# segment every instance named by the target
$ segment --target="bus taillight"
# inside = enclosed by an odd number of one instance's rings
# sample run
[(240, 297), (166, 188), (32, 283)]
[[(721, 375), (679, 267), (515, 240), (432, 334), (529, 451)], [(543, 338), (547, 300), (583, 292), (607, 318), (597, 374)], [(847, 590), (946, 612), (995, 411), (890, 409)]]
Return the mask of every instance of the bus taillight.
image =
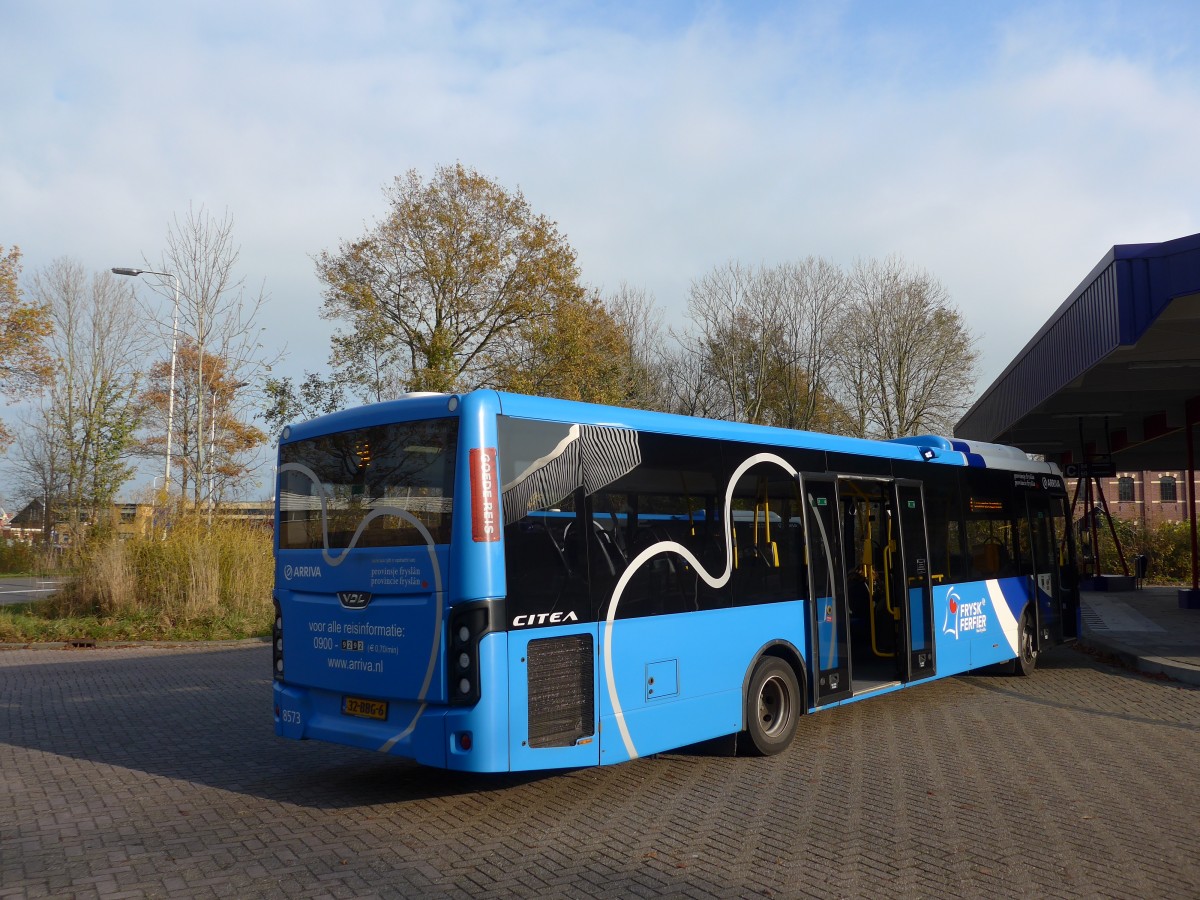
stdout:
[(450, 702), (456, 704), (473, 704), (479, 700), (481, 693), (479, 681), (479, 651), (481, 638), (489, 631), (489, 610), (486, 604), (471, 604), (453, 610), (450, 619), (448, 650), (448, 685)]
[(274, 602), (274, 618), (272, 628), (273, 666), (273, 676), (276, 681), (282, 681), (284, 672), (283, 647), (282, 610), (276, 598)]

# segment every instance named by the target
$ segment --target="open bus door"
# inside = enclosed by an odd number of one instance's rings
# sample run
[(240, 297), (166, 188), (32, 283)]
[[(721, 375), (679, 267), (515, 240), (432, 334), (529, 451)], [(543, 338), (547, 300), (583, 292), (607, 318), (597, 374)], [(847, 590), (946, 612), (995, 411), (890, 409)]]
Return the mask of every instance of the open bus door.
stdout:
[(932, 676), (935, 671), (931, 580), (922, 487), (920, 482), (865, 476), (844, 475), (838, 478), (841, 542), (850, 625), (849, 644), (854, 691), (856, 695)]
[(843, 578), (839, 540), (839, 521), (836, 480), (832, 476), (802, 475), (801, 489), (804, 501), (808, 571), (810, 582), (810, 613), (812, 672), (815, 705), (819, 706), (847, 698), (852, 692), (848, 646), (848, 616), (845, 596), (841, 586)]
[(1037, 597), (1038, 621), (1041, 637), (1055, 644), (1078, 637), (1078, 596), (1070, 559), (1070, 538), (1063, 497), (1030, 491), (1026, 495), (1030, 546), (1034, 572), (1032, 576), (1031, 595)]
[(908, 629), (908, 663), (907, 680), (911, 681), (930, 677), (936, 673), (933, 625), (931, 578), (922, 486), (919, 482), (898, 481), (896, 486), (898, 501), (902, 558), (903, 556)]

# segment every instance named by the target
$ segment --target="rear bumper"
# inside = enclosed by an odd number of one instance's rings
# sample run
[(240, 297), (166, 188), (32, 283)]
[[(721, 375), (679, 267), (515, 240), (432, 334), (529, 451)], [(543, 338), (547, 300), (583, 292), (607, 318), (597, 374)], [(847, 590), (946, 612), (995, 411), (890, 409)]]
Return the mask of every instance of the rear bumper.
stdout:
[(296, 740), (312, 739), (361, 748), (413, 760), (424, 765), (465, 771), (496, 772), (509, 770), (507, 722), (488, 716), (486, 703), (464, 708), (389, 700), (387, 721), (376, 721), (342, 714), (342, 693), (274, 684), (274, 729), (278, 736)]

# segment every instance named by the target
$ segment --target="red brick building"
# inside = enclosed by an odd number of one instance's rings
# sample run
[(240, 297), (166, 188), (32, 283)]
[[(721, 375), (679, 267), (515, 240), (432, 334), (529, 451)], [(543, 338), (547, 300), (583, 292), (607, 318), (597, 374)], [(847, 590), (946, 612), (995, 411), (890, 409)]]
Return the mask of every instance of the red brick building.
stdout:
[(1104, 494), (1114, 518), (1140, 521), (1148, 527), (1153, 527), (1162, 522), (1188, 521), (1187, 470), (1167, 470), (1163, 471), (1119, 472), (1117, 477), (1102, 479)]

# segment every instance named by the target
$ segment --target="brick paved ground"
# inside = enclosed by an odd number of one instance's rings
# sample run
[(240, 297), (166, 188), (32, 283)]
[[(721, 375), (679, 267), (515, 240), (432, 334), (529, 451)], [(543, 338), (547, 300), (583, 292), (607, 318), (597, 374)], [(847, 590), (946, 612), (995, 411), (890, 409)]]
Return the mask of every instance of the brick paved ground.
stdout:
[(767, 761), (678, 752), (612, 768), (542, 776), (460, 776), (345, 748), (275, 739), (270, 721), (269, 648), (258, 645), (234, 648), (0, 652), (0, 896), (358, 897), (363, 896), (916, 896), (1179, 897), (1200, 895), (1200, 690), (1098, 666), (1080, 652), (1060, 650), (1033, 679), (957, 678), (810, 717), (792, 751)]

